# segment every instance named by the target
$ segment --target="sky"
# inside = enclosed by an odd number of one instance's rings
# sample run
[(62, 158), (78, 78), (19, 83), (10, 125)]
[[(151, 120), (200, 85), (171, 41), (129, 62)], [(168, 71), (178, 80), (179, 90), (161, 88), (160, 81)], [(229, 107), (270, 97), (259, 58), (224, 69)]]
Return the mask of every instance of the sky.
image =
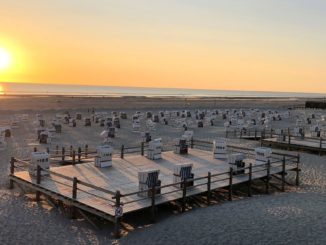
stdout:
[(11, 57), (9, 66), (0, 70), (0, 82), (20, 82), (149, 87), (189, 88), (202, 89), (310, 92), (326, 93), (326, 0), (154, 0), (55, 0), (0, 0), (0, 48), (5, 49)]

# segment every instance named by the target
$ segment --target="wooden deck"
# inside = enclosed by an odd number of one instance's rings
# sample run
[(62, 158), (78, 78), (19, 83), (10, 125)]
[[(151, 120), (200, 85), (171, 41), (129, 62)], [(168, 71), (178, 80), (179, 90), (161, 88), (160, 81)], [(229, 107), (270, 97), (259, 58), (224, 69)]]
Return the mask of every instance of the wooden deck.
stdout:
[[(162, 153), (162, 159), (154, 161), (150, 160), (143, 156), (137, 155), (127, 155), (124, 159), (118, 158), (113, 158), (113, 167), (98, 169), (92, 162), (66, 166), (54, 167), (50, 169), (52, 173), (48, 176), (42, 176), (40, 183), (38, 185), (36, 178), (32, 178), (28, 171), (20, 171), (16, 172), (10, 176), (11, 180), (29, 187), (35, 190), (67, 202), (72, 205), (110, 220), (114, 220), (115, 212), (115, 200), (113, 200), (114, 193), (118, 190), (121, 192), (121, 202), (124, 203), (123, 210), (124, 214), (147, 208), (152, 206), (152, 198), (144, 198), (132, 193), (138, 192), (138, 170), (159, 169), (160, 173), (159, 178), (162, 182), (162, 186), (167, 186), (161, 189), (161, 195), (155, 198), (155, 205), (157, 205), (179, 199), (183, 198), (183, 190), (173, 184), (173, 169), (176, 164), (185, 163), (192, 163), (195, 176), (195, 187), (187, 188), (186, 195), (187, 197), (207, 192), (207, 176), (209, 171), (212, 175), (210, 187), (211, 190), (230, 186), (229, 165), (224, 161), (213, 159), (211, 152), (197, 149), (189, 149), (189, 155), (179, 155), (170, 151)], [(266, 170), (266, 165), (256, 166), (253, 159), (247, 158), (246, 164), (252, 163), (252, 172), (251, 176), (252, 180), (283, 172), (282, 167), (285, 167), (285, 171), (293, 170), (298, 166), (293, 162), (282, 165), (282, 161), (277, 160), (271, 162), (269, 172)], [(232, 176), (232, 185), (247, 182), (249, 179), (248, 169), (246, 169), (246, 174)], [(72, 195), (73, 184), (71, 180), (74, 176), (83, 184), (78, 184), (76, 199)], [(92, 185), (102, 189), (95, 189), (88, 185)], [(101, 190), (108, 190), (106, 193)]]

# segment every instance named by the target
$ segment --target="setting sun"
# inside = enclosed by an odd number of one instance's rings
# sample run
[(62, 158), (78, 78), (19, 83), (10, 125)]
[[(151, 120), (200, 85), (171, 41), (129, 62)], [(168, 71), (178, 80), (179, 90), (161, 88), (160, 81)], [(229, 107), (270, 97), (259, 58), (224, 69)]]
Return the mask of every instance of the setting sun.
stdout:
[(9, 52), (5, 49), (4, 48), (0, 48), (0, 70), (3, 69), (5, 69), (9, 67), (11, 59)]

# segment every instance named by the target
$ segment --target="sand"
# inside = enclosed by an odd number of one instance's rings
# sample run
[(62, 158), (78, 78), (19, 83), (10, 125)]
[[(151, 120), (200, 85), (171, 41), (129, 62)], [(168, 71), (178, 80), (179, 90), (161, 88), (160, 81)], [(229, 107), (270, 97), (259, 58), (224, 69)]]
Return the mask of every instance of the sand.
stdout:
[[(60, 209), (54, 208), (44, 201), (36, 203), (31, 195), (25, 194), (17, 187), (13, 190), (8, 190), (8, 178), (9, 160), (11, 156), (22, 158), (28, 157), (32, 148), (36, 145), (35, 120), (35, 114), (41, 111), (44, 116), (49, 119), (57, 113), (67, 110), (73, 113), (78, 110), (87, 115), (87, 109), (92, 107), (103, 110), (109, 111), (113, 109), (118, 111), (125, 110), (130, 114), (137, 110), (141, 111), (172, 108), (237, 108), (252, 107), (284, 109), (290, 106), (303, 104), (301, 100), (259, 100), (249, 99), (244, 101), (235, 99), (176, 100), (136, 98), (81, 98), (59, 97), (26, 97), (21, 98), (7, 97), (0, 99), (0, 123), (8, 120), (15, 114), (29, 113), (29, 122), (21, 123), (19, 128), (13, 130), (13, 136), (7, 140), (8, 145), (5, 151), (0, 151), (0, 244), (166, 244), (325, 244), (326, 237), (324, 233), (326, 208), (326, 198), (325, 194), (326, 174), (325, 156), (319, 156), (301, 152), (302, 162), (301, 183), (300, 188), (288, 187), (286, 193), (276, 192), (270, 195), (256, 195), (252, 197), (202, 208), (197, 208), (182, 214), (176, 214), (165, 208), (159, 209), (158, 221), (152, 225), (143, 213), (136, 214), (127, 219), (134, 230), (118, 241), (111, 236), (113, 224), (101, 224), (102, 230), (96, 230), (83, 219), (72, 220), (66, 217)], [(104, 129), (97, 126), (86, 128), (79, 124), (77, 128), (63, 127), (63, 133), (55, 138), (52, 145), (82, 145), (86, 143), (95, 147), (102, 140), (99, 134)], [(122, 121), (122, 129), (118, 131), (118, 135), (114, 142), (116, 148), (122, 144), (138, 144), (140, 140), (139, 134), (134, 134), (130, 128), (131, 121)], [(217, 127), (194, 128), (195, 136), (202, 139), (212, 139), (218, 135), (223, 135), (222, 121), (217, 123)], [(152, 133), (153, 137), (163, 137), (163, 142), (169, 142), (175, 137), (181, 135), (182, 130), (169, 126), (161, 126)], [(258, 142), (249, 142), (242, 140), (230, 140), (234, 144), (250, 146), (256, 146)], [(46, 146), (36, 146), (41, 149)], [(136, 222), (141, 217), (143, 221)]]

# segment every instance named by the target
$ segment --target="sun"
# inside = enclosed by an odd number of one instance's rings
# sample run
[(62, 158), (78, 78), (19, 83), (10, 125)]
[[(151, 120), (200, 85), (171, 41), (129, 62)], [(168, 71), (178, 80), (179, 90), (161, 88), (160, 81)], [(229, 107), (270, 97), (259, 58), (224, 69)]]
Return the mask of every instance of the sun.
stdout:
[(11, 60), (11, 56), (9, 52), (5, 49), (0, 47), (0, 70), (6, 69), (10, 66)]

